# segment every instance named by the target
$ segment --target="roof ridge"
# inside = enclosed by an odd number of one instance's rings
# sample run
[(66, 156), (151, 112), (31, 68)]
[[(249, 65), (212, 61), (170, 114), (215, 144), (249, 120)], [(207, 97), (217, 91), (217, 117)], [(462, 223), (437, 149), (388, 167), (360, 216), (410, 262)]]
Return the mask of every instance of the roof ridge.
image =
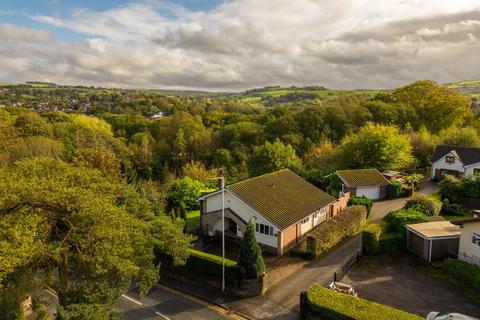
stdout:
[(252, 180), (270, 175), (279, 173), (285, 171), (289, 171), (293, 173), (294, 172), (287, 168), (285, 168), (273, 172), (265, 173), (261, 175), (249, 178), (232, 184), (225, 186), (228, 187), (240, 184), (251, 181)]

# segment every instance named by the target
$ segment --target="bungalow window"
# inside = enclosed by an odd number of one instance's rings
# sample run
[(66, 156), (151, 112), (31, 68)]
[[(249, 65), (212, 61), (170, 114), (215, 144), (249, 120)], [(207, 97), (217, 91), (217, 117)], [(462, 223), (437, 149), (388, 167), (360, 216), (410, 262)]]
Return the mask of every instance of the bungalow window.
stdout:
[(256, 232), (267, 235), (273, 236), (273, 227), (259, 223), (256, 223)]
[(477, 246), (480, 247), (480, 234), (473, 232), (472, 237), (472, 243)]
[(446, 163), (451, 164), (455, 163), (455, 157), (453, 156), (446, 156)]
[(480, 169), (476, 168), (474, 168), (473, 173), (475, 175), (480, 175)]
[(302, 219), (300, 223), (303, 224), (305, 224), (309, 222), (309, 217)]

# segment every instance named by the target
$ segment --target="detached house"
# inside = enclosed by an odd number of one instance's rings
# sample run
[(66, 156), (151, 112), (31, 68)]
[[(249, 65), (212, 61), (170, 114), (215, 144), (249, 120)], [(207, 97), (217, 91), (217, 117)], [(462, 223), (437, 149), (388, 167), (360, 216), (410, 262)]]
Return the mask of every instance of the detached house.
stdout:
[[(331, 218), (347, 206), (349, 194), (345, 194), (342, 198), (338, 200), (309, 183), (288, 169), (256, 177), (227, 186), (224, 191), (225, 217), (225, 235), (234, 238), (241, 238), (250, 219), (255, 225), (257, 241), (264, 250), (278, 254), (282, 254), (315, 227)], [(200, 197), (201, 217), (201, 230), (204, 235), (212, 236), (222, 231), (222, 189)]]
[(455, 176), (460, 178), (463, 177), (468, 177), (476, 174), (480, 174), (480, 148), (466, 147), (440, 145), (436, 147), (431, 159), (431, 179), (438, 181), (442, 179), (446, 174)]

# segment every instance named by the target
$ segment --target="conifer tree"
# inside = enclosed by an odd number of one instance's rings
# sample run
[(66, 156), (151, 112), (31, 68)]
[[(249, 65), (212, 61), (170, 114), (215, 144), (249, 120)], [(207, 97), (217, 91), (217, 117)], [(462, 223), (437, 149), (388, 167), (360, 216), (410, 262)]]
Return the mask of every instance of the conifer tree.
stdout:
[(256, 239), (255, 234), (254, 226), (251, 219), (248, 224), (244, 235), (240, 245), (240, 249), (239, 258), (237, 264), (239, 268), (241, 274), (243, 278), (249, 279), (253, 279), (257, 278), (265, 271), (265, 267), (260, 248)]

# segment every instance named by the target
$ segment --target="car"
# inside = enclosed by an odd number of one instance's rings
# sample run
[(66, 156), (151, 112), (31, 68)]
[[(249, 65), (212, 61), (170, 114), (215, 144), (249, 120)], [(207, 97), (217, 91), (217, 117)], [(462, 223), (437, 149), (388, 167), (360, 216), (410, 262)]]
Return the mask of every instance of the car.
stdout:
[(329, 289), (342, 293), (347, 294), (351, 296), (357, 297), (358, 295), (355, 290), (354, 287), (348, 284), (337, 282), (333, 282), (329, 285)]
[(462, 314), (458, 313), (443, 313), (432, 311), (427, 316), (427, 320), (479, 320), (479, 319)]

